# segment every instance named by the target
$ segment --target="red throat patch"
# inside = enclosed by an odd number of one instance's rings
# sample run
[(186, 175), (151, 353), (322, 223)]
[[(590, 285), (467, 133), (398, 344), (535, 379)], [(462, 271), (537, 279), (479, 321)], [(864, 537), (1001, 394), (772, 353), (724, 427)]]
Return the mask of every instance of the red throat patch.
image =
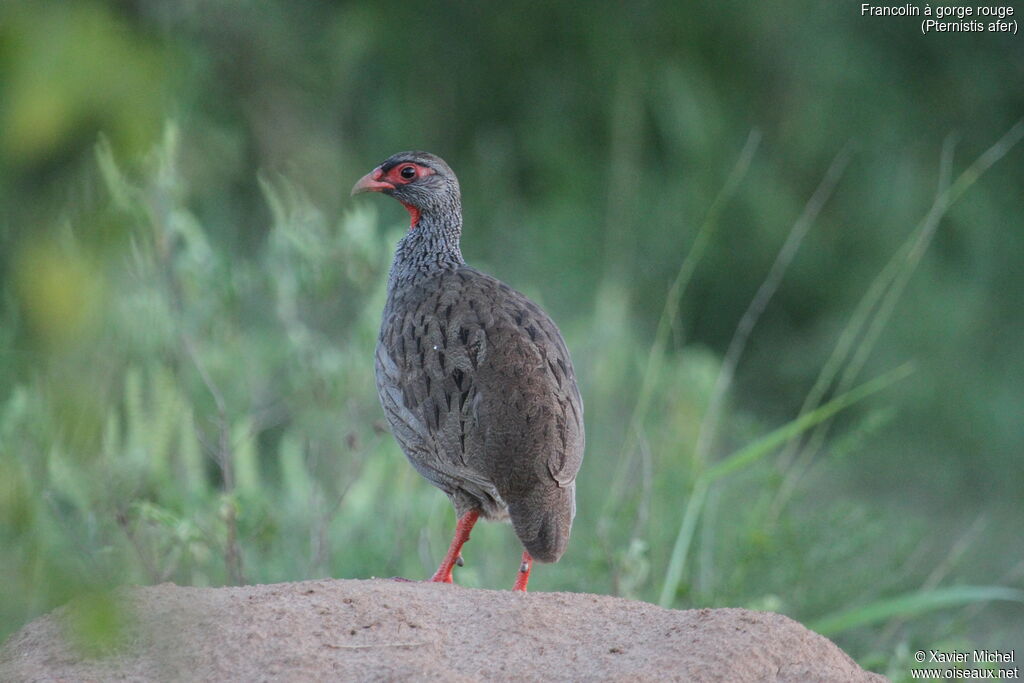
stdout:
[(403, 203), (403, 205), (409, 213), (411, 218), (410, 229), (415, 228), (419, 221), (421, 216), (421, 212), (417, 207), (407, 204)]

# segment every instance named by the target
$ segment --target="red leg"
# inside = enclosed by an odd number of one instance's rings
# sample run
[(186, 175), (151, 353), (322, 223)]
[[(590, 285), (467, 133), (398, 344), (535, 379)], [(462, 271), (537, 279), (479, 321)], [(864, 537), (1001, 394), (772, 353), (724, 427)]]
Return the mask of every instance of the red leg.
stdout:
[(522, 557), (522, 561), (513, 590), (518, 591), (526, 592), (532, 565), (532, 558), (527, 551), (524, 550)]
[(439, 582), (452, 583), (452, 570), (461, 558), (461, 548), (469, 539), (471, 530), (479, 517), (479, 510), (473, 509), (464, 514), (458, 521), (455, 534), (445, 557), (431, 579), (432, 582)]

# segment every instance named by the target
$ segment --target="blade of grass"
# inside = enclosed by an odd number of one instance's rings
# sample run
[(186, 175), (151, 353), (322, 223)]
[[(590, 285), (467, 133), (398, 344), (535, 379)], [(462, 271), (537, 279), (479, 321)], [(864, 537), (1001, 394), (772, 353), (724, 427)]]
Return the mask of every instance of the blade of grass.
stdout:
[(906, 363), (841, 395), (809, 413), (805, 414), (775, 430), (731, 455), (707, 470), (704, 475), (710, 481), (715, 481), (743, 468), (759, 459), (792, 438), (832, 417), (849, 406), (909, 376), (913, 371), (913, 363)]
[(895, 617), (908, 618), (932, 611), (982, 602), (998, 600), (1024, 603), (1024, 590), (998, 586), (955, 586), (925, 591), (917, 591), (881, 600), (824, 617), (810, 623), (807, 628), (826, 636), (831, 636), (853, 628), (882, 622)]
[[(937, 589), (939, 585), (969, 551), (979, 537), (987, 522), (987, 514), (980, 514), (967, 530), (963, 532), (952, 546), (945, 558), (936, 565), (921, 586), (921, 591), (929, 591)], [(905, 618), (901, 614), (885, 624), (876, 640), (877, 647), (882, 648), (886, 643), (890, 643), (896, 635), (898, 630), (905, 622)]]
[(713, 202), (693, 244), (668, 291), (648, 357), (638, 398), (630, 421), (629, 440), (623, 452), (627, 454), (636, 449), (636, 442), (649, 406), (655, 378), (659, 375), (664, 353), (673, 323), (677, 315), (680, 301), (717, 227), (719, 217), (724, 207), (732, 197), (749, 168), (760, 141), (760, 132), (754, 129), (750, 134), (740, 156), (721, 191)]
[[(1024, 138), (1024, 119), (1021, 119), (949, 184), (949, 170), (952, 160), (952, 138), (947, 139), (943, 149), (939, 187), (934, 202), (925, 216), (875, 280), (859, 303), (847, 326), (805, 400), (802, 412), (812, 410), (818, 405), (837, 376), (842, 372), (836, 391), (841, 392), (853, 384), (890, 317), (906, 285), (931, 242), (939, 224), (950, 208), (981, 176)], [(779, 513), (794, 491), (798, 482), (810, 465), (809, 460), (827, 436), (827, 422), (811, 436), (812, 444), (798, 461), (793, 463), (772, 506), (775, 516)], [(789, 444), (783, 457), (784, 462), (793, 458), (799, 444), (794, 440)], [(858, 344), (857, 340), (866, 327), (866, 331)]]
[(682, 579), (686, 560), (693, 535), (709, 486), (721, 479), (746, 467), (761, 459), (791, 438), (795, 437), (855, 403), (868, 397), (909, 376), (913, 371), (913, 364), (906, 363), (839, 396), (813, 411), (805, 414), (765, 435), (747, 446), (737, 451), (701, 474), (696, 480), (681, 521), (679, 530), (668, 564), (658, 604), (665, 607), (670, 605)]
[[(877, 306), (898, 276), (911, 251), (915, 236), (920, 228), (920, 223), (873, 280), (857, 304), (847, 324), (842, 331), (833, 349), (804, 400), (801, 412), (812, 410), (822, 401), (854, 349), (865, 327), (869, 325)], [(948, 187), (953, 150), (952, 137), (948, 137), (944, 142), (940, 163), (939, 184), (935, 194), (937, 199)], [(799, 440), (793, 440), (787, 446), (780, 459), (783, 469), (789, 470), (799, 445)], [(784, 481), (783, 489), (773, 506), (777, 513), (780, 508), (778, 503), (788, 497), (787, 485)]]
[(672, 603), (682, 579), (685, 568), (685, 563), (696, 525), (707, 494), (709, 485), (706, 479), (698, 478), (693, 487), (683, 515), (667, 568), (658, 602), (661, 607), (669, 607)]
[[(873, 309), (872, 315), (863, 321), (866, 329), (859, 343), (844, 354), (844, 358), (852, 351), (852, 356), (840, 376), (836, 390), (839, 394), (849, 388), (863, 367), (878, 338), (885, 327), (899, 299), (917, 264), (931, 240), (945, 211), (937, 212), (936, 208), (950, 187), (955, 145), (955, 138), (951, 135), (944, 140), (940, 161), (939, 178), (935, 201), (926, 216), (902, 246), (893, 262), (894, 268), (888, 280), (888, 285), (881, 295), (881, 299)], [(829, 429), (829, 423), (825, 422), (812, 433), (800, 462), (802, 466), (793, 469), (798, 475), (807, 469), (807, 458), (813, 457), (824, 442)], [(799, 478), (786, 477), (790, 486), (794, 486)], [(830, 384), (834, 375), (829, 378)]]
[(741, 318), (724, 357), (698, 435), (695, 460), (699, 467), (708, 461), (716, 435), (722, 408), (740, 359), (746, 347), (747, 341), (761, 315), (774, 295), (803, 240), (837, 185), (849, 160), (851, 152), (849, 143), (836, 156), (798, 218), (793, 225), (770, 270)]
[[(840, 381), (838, 391), (844, 391), (853, 383), (865, 364), (881, 333), (891, 316), (903, 292), (934, 237), (941, 220), (948, 210), (977, 179), (982, 174), (1024, 137), (1024, 120), (1022, 120), (989, 149), (949, 186), (948, 177), (942, 182), (949, 190), (940, 194), (940, 205), (933, 208), (933, 215), (926, 217), (922, 230), (915, 240), (907, 256), (906, 264), (883, 299), (862, 341), (858, 346)], [(947, 144), (948, 153), (943, 155), (943, 176), (947, 176), (952, 163), (952, 141)], [(821, 439), (826, 438), (828, 425), (821, 426)]]
[(649, 407), (655, 380), (660, 374), (666, 346), (678, 312), (679, 303), (717, 227), (720, 214), (746, 175), (760, 142), (761, 134), (755, 129), (750, 133), (742, 150), (723, 187), (713, 201), (692, 245), (667, 293), (664, 305), (647, 359), (634, 409), (630, 418), (625, 441), (610, 493), (606, 498), (600, 518), (598, 534), (607, 542), (608, 524), (611, 512), (620, 502), (627, 479), (625, 475), (633, 460)]

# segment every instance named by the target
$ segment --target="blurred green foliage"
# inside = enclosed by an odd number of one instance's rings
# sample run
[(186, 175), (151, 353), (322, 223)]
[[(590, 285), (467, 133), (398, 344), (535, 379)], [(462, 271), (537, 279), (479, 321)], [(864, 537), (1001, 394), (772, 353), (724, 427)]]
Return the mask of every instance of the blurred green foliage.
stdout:
[[(588, 447), (573, 545), (562, 564), (537, 569), (537, 589), (588, 590), (657, 600), (690, 491), (708, 463), (693, 449), (732, 333), (833, 156), (852, 143), (852, 160), (750, 338), (725, 410), (713, 461), (794, 417), (858, 300), (928, 210), (940, 179), (940, 151), (949, 139), (955, 175), (1014, 124), (1024, 111), (1024, 47), (1014, 35), (918, 33), (912, 20), (865, 18), (845, 3), (538, 3), (88, 2), (9, 2), (0, 7), (0, 579), (0, 639), (32, 616), (85, 592), (85, 628), (101, 648), (120, 626), (101, 598), (113, 584), (170, 581), (202, 585), (329, 576), (428, 575), (446, 544), (452, 520), (447, 501), (408, 468), (382, 422), (372, 382), (372, 354), (390, 251), (402, 228), (400, 207), (347, 199), (352, 181), (393, 151), (420, 147), (443, 155), (459, 174), (464, 193), (466, 258), (543, 302), (568, 337), (587, 404)], [(754, 605), (810, 621), (920, 589), (960, 583), (1023, 585), (1019, 538), (1024, 365), (1021, 361), (1024, 213), (1022, 150), (1014, 148), (947, 213), (868, 361), (863, 378), (913, 359), (915, 375), (843, 416), (829, 438), (798, 455), (814, 467), (794, 473), (787, 458), (766, 458), (709, 490), (673, 605)], [(982, 647), (1009, 647), (1024, 622), (1019, 605), (978, 605), (871, 624), (836, 635), (862, 662), (905, 676), (907, 651), (955, 638)], [(663, 316), (666, 294), (750, 132), (762, 137), (679, 301)], [(511, 583), (518, 557), (509, 529), (488, 525), (475, 533), (459, 582), (491, 588)], [(652, 349), (658, 324), (673, 320), (665, 345)]]

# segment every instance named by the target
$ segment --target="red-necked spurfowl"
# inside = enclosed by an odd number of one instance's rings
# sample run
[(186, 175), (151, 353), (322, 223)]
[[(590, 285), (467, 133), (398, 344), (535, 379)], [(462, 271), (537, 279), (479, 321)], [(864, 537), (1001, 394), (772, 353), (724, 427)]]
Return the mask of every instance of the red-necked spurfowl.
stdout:
[(465, 264), (460, 248), (462, 221), (460, 189), (456, 176), (442, 159), (422, 151), (395, 154), (357, 182), (351, 193), (382, 192), (400, 201), (411, 214), (410, 230), (398, 243), (389, 275), (385, 308), (376, 352), (376, 379), (380, 399), (393, 433), (414, 468), (451, 498), (459, 522), (450, 549), (431, 580), (451, 583), (453, 566), (461, 563), (461, 549), (477, 519), (509, 520), (525, 549), (513, 589), (526, 591), (533, 559), (555, 563), (566, 549), (575, 512), (575, 480), (584, 452), (583, 408), (568, 350), (556, 325), (540, 307), (507, 285)]

